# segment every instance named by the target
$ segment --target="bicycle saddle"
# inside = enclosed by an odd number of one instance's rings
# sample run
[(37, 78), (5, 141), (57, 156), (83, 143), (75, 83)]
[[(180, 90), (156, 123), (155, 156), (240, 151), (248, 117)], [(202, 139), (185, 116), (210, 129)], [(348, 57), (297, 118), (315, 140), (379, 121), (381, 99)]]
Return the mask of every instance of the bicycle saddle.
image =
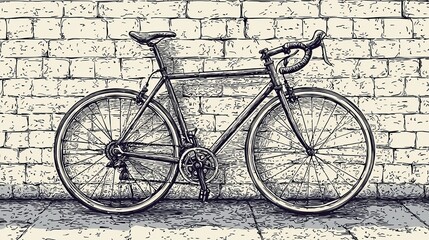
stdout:
[(140, 32), (130, 31), (129, 34), (132, 39), (141, 44), (150, 44), (148, 43), (154, 44), (151, 41), (161, 38), (170, 37), (174, 37), (177, 35), (173, 32), (169, 31), (162, 31), (144, 32)]

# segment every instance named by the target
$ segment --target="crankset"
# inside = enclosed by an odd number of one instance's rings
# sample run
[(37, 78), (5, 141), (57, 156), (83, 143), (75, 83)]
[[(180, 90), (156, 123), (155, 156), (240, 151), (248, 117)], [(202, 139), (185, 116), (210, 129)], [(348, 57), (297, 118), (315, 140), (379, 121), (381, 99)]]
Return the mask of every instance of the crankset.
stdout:
[(216, 157), (209, 149), (198, 147), (194, 147), (186, 150), (182, 155), (179, 161), (179, 169), (182, 176), (188, 182), (196, 184), (200, 184), (201, 190), (200, 189), (199, 199), (205, 202), (208, 198), (210, 191), (207, 186), (207, 183), (213, 180), (216, 176), (218, 172), (218, 161)]
[(212, 181), (216, 177), (218, 170), (218, 160), (216, 156), (208, 149), (200, 147), (194, 147), (186, 150), (182, 155), (179, 161), (179, 169), (182, 176), (185, 180), (191, 183), (197, 184), (199, 183), (198, 174), (198, 169), (202, 168), (202, 171), (205, 176), (205, 180), (207, 183)]

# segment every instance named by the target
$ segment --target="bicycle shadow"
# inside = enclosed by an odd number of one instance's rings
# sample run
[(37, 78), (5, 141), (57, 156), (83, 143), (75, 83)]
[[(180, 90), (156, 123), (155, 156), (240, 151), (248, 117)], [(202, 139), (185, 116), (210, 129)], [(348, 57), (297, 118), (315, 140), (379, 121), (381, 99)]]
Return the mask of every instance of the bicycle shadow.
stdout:
[(288, 213), (276, 207), (264, 204), (258, 205), (252, 202), (251, 205), (255, 214), (255, 218), (261, 231), (263, 236), (268, 239), (275, 239), (286, 234), (299, 238), (309, 238), (320, 239), (324, 238), (335, 239), (365, 239), (369, 238), (376, 239), (382, 238), (393, 239), (404, 239), (408, 236), (418, 237), (422, 237), (429, 233), (429, 229), (427, 225), (429, 222), (429, 218), (423, 219), (416, 215), (414, 211), (410, 211), (410, 206), (416, 210), (428, 213), (429, 202), (413, 201), (407, 201), (403, 203), (398, 201), (387, 201), (372, 199), (365, 199), (352, 201), (340, 209), (330, 213), (322, 215), (310, 215), (294, 214)]
[(413, 206), (420, 211), (421, 217), (429, 212), (429, 202), (411, 202), (402, 203), (395, 201), (369, 200), (359, 200), (348, 203), (345, 207), (325, 215), (304, 215), (296, 214), (283, 210), (264, 200), (249, 201), (236, 201), (221, 200), (202, 203), (192, 200), (165, 200), (144, 212), (128, 215), (101, 214), (87, 209), (74, 201), (56, 201), (52, 202), (30, 201), (12, 202), (6, 201), (1, 205), (0, 218), (0, 239), (30, 239), (79, 239), (85, 237), (89, 238), (112, 239), (148, 238), (185, 239), (189, 238), (200, 239), (240, 238), (247, 239), (259, 239), (260, 234), (266, 239), (282, 239), (286, 236), (292, 236), (296, 238), (349, 238), (386, 237), (428, 234), (429, 230), (417, 215), (407, 208)]

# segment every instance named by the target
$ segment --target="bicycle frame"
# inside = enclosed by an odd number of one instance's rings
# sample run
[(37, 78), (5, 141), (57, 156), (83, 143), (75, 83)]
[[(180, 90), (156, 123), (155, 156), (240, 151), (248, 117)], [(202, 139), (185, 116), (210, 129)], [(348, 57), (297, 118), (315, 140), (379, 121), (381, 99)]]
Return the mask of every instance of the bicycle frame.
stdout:
[[(268, 75), (271, 80), (231, 124), (210, 148), (214, 154), (218, 154), (231, 138), (254, 111), (263, 100), (267, 98), (272, 91), (275, 90), (285, 112), (288, 120), (293, 130), (299, 141), (307, 151), (312, 150), (305, 141), (292, 115), (289, 106), (288, 97), (294, 93), (288, 89), (285, 90), (278, 77), (275, 70), (274, 64), (270, 57), (266, 55), (267, 49), (262, 50), (262, 56), (261, 58), (264, 62), (265, 68), (242, 69), (238, 70), (211, 71), (203, 72), (179, 73), (169, 74), (167, 72), (158, 49), (156, 45), (152, 45), (151, 50), (153, 51), (161, 73), (161, 78), (146, 99), (132, 120), (130, 125), (126, 129), (123, 135), (118, 139), (118, 143), (123, 142), (134, 127), (150, 102), (158, 92), (162, 85), (165, 85), (175, 113), (176, 114), (179, 127), (179, 133), (184, 137), (185, 143), (190, 143), (190, 135), (172, 85), (170, 80), (181, 80), (199, 78), (215, 78), (239, 76), (264, 75)], [(140, 155), (132, 154), (133, 157), (142, 158), (168, 162), (177, 162), (179, 159), (152, 155)], [(181, 146), (184, 145), (181, 138)], [(125, 153), (130, 156), (132, 153)]]

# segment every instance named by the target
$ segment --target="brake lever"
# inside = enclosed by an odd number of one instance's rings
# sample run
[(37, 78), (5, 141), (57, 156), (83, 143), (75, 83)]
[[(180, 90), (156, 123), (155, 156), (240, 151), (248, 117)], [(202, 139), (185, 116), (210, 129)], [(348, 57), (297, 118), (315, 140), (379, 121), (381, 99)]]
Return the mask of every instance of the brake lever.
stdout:
[(322, 55), (325, 62), (327, 64), (330, 66), (334, 66), (333, 65), (329, 60), (327, 56), (326, 48), (324, 42), (322, 41), (320, 45), (322, 49)]
[(283, 63), (284, 67), (288, 67), (287, 66), (289, 62), (289, 58), (295, 56), (297, 53), (298, 55), (299, 50), (295, 50), (294, 52), (284, 57)]

